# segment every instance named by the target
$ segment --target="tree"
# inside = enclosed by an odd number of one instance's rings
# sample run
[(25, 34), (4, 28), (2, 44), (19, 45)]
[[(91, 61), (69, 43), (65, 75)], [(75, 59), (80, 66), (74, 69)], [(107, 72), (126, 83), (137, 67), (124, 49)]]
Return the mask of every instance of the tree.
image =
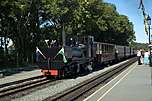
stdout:
[(133, 29), (133, 24), (129, 20), (127, 16), (119, 14), (116, 9), (116, 6), (112, 4), (106, 3), (101, 0), (44, 0), (5, 0), (1, 0), (0, 3), (0, 47), (1, 49), (5, 48), (5, 55), (8, 55), (7, 48), (8, 42), (10, 39), (14, 42), (16, 58), (17, 63), (23, 64), (25, 63), (27, 64), (33, 62), (33, 55), (35, 52), (36, 46), (41, 47), (46, 47), (45, 40), (47, 39), (52, 40), (56, 39), (60, 42), (61, 38), (61, 34), (63, 26), (64, 25), (66, 36), (83, 35), (91, 35), (95, 37), (95, 41), (111, 43), (125, 45), (133, 44), (135, 39), (135, 33)]

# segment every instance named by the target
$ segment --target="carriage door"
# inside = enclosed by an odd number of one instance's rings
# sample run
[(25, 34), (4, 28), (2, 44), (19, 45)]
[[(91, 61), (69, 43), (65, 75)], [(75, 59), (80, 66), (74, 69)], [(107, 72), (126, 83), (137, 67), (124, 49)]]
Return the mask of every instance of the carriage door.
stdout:
[(92, 36), (88, 36), (88, 57), (93, 57), (93, 47), (94, 37)]

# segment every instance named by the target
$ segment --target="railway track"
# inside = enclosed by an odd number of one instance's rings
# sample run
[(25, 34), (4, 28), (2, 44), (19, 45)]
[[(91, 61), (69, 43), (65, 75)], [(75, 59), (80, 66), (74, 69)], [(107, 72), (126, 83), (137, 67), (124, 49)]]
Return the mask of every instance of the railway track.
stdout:
[(12, 85), (17, 84), (28, 81), (35, 79), (42, 78), (44, 76), (38, 76), (30, 78), (20, 80), (7, 83), (3, 84), (0, 85), (0, 89), (11, 86)]
[(43, 84), (49, 83), (51, 81), (42, 76), (36, 76), (38, 77), (34, 77), (30, 78), (17, 81), (13, 82), (12, 82), (5, 84), (0, 85), (0, 97), (5, 97), (5, 96), (13, 94), (18, 92), (23, 91), (27, 89), (31, 89), (30, 88), (39, 86)]
[(104, 81), (114, 76), (115, 75), (117, 75), (126, 68), (137, 60), (137, 58), (133, 58), (124, 63), (120, 65), (115, 67), (116, 68), (109, 69), (109, 70), (104, 72), (99, 75), (98, 75), (75, 86), (60, 93), (50, 97), (44, 100), (45, 101), (72, 101), (77, 99), (90, 90), (94, 88), (102, 83), (104, 83)]

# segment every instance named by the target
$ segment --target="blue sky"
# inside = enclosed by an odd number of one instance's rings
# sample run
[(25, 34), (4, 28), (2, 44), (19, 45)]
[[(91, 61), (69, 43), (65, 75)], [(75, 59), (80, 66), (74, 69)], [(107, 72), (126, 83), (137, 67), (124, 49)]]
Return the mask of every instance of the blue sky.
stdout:
[[(141, 10), (138, 9), (140, 1), (141, 0), (103, 0), (106, 2), (111, 3), (116, 5), (117, 11), (121, 14), (128, 16), (129, 20), (132, 22), (133, 22), (134, 26), (134, 29), (136, 37), (136, 42), (144, 43), (148, 43), (148, 37), (145, 33), (144, 31), (143, 16)], [(148, 13), (152, 19), (152, 1), (150, 0), (143, 0), (144, 5), (145, 7), (146, 13)], [(152, 33), (152, 30), (151, 31)]]

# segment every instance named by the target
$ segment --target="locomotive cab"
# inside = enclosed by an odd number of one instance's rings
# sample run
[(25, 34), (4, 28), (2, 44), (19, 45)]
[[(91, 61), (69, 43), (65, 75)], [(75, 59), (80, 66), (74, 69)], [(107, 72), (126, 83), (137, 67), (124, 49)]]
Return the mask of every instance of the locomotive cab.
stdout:
[(58, 51), (62, 48), (56, 47), (52, 47), (50, 48), (42, 49), (42, 53), (44, 53), (46, 57), (46, 59), (41, 58), (41, 63), (40, 61), (39, 65), (41, 69), (41, 71), (44, 76), (48, 76), (53, 75), (51, 76), (56, 76), (60, 74), (61, 74), (65, 73), (63, 72), (63, 68), (61, 67), (64, 67), (65, 64), (64, 63), (61, 55), (57, 55)]

